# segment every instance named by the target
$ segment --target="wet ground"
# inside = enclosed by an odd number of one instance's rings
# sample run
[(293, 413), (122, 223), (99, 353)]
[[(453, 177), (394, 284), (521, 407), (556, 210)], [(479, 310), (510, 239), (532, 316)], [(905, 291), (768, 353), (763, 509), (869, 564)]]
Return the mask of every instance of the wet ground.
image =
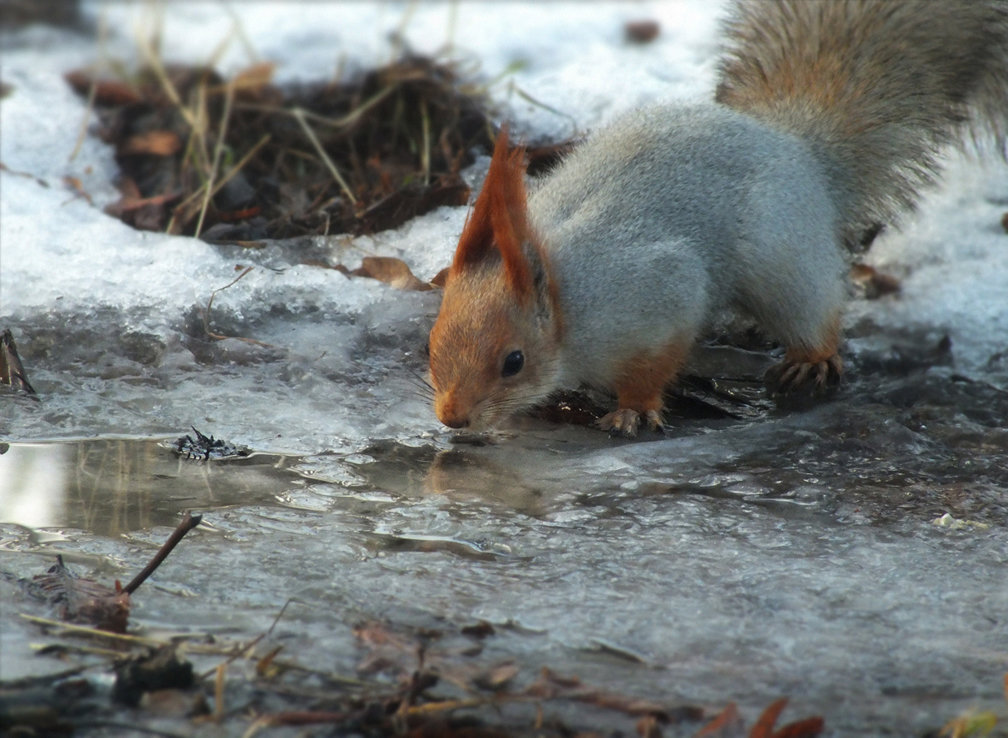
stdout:
[[(1005, 710), (1002, 682), (1008, 660), (1008, 502), (1008, 392), (945, 368), (914, 365), (933, 361), (929, 336), (900, 351), (856, 353), (853, 378), (836, 398), (803, 412), (760, 411), (755, 419), (674, 420), (669, 437), (627, 442), (587, 429), (522, 418), (492, 444), (453, 443), (451, 438), (375, 441), (358, 452), (289, 456), (265, 453), (219, 463), (179, 459), (166, 441), (125, 438), (10, 444), (0, 459), (4, 511), (0, 563), (4, 573), (3, 680), (65, 669), (75, 658), (32, 655), (31, 647), (49, 638), (18, 614), (45, 614), (11, 579), (43, 572), (58, 552), (79, 572), (100, 580), (127, 579), (149, 558), (185, 509), (204, 513), (204, 520), (137, 594), (131, 622), (135, 632), (249, 640), (268, 628), (290, 600), (270, 638), (290, 661), (352, 677), (362, 656), (352, 626), (377, 619), (392, 628), (456, 631), (484, 620), (494, 626), (482, 659), (515, 661), (519, 680), (532, 681), (542, 665), (644, 700), (718, 708), (735, 699), (750, 720), (777, 696), (791, 697), (790, 718), (822, 714), (830, 735), (923, 735), (967, 710)], [(554, 704), (546, 709), (572, 727), (631, 730), (629, 717)], [(249, 681), (233, 673), (232, 703), (249, 699)], [(664, 728), (668, 735), (692, 735), (698, 722)], [(184, 733), (192, 727), (179, 719), (158, 725)], [(249, 723), (236, 717), (226, 731), (239, 736)]]

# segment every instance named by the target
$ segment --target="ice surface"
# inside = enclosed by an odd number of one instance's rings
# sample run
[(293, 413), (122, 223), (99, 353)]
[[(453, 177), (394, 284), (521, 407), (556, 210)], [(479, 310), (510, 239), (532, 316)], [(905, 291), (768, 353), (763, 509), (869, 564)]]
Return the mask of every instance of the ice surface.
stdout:
[[(212, 60), (227, 74), (261, 58), (277, 62), (279, 79), (312, 81), (393, 59), (400, 36), (417, 53), (447, 48), (471, 64), (516, 130), (533, 141), (591, 130), (621, 111), (652, 99), (709, 97), (714, 73), (716, 4), (692, 0), (660, 3), (242, 3), (87, 3), (83, 31), (36, 27), (0, 37), (3, 82), (13, 88), (0, 105), (0, 324), (12, 329), (41, 402), (1, 398), (0, 437), (16, 441), (88, 436), (177, 436), (194, 426), (260, 450), (305, 453), (300, 480), (281, 492), (290, 507), (216, 512), (216, 532), (239, 544), (221, 549), (209, 535), (181, 559), (189, 568), (228, 556), (260, 562), (253, 575), (235, 564), (215, 582), (263, 626), (276, 614), (278, 583), (297, 580), (304, 599), (321, 601), (325, 614), (304, 615), (302, 638), (345, 650), (345, 622), (330, 614), (376, 607), (384, 614), (515, 623), (547, 635), (530, 646), (506, 635), (528, 659), (569, 661), (584, 678), (619, 679), (628, 691), (718, 702), (733, 696), (757, 706), (786, 693), (857, 735), (874, 722), (939, 726), (955, 706), (998, 695), (1006, 641), (1004, 416), (1008, 344), (1008, 238), (998, 223), (1008, 206), (1008, 166), (951, 154), (943, 182), (904, 224), (879, 236), (868, 261), (904, 280), (901, 296), (852, 303), (846, 320), (856, 356), (908, 334), (950, 335), (954, 367), (934, 369), (910, 389), (863, 375), (834, 406), (750, 423), (687, 423), (678, 437), (624, 445), (594, 432), (521, 421), (496, 446), (454, 447), (434, 419), (416, 376), (424, 371), (423, 347), (439, 298), (295, 263), (281, 246), (255, 252), (133, 230), (101, 211), (115, 197), (112, 152), (91, 134), (71, 159), (87, 108), (62, 79), (63, 72), (105, 58), (141, 64), (136, 41), (158, 27), (163, 57), (191, 64)], [(399, 256), (425, 279), (447, 265), (467, 210), (445, 207), (376, 237), (315, 242), (352, 268), (367, 254)], [(452, 551), (386, 553), (379, 542), (395, 537), (480, 542), (503, 554), (469, 560)], [(601, 640), (643, 655), (661, 671), (586, 656)], [(993, 524), (987, 533), (938, 531), (930, 521), (948, 510)], [(663, 31), (653, 45), (625, 43), (623, 22), (640, 18), (660, 20)], [(249, 264), (254, 270), (214, 298), (209, 326), (232, 339), (207, 342), (201, 329), (209, 298)], [(128, 544), (78, 532), (73, 540), (121, 558)], [(175, 600), (161, 590), (140, 618), (171, 620)], [(212, 622), (221, 602), (203, 590), (192, 617)], [(77, 177), (90, 202), (62, 180)], [(487, 163), (483, 157), (467, 175), (476, 180)]]

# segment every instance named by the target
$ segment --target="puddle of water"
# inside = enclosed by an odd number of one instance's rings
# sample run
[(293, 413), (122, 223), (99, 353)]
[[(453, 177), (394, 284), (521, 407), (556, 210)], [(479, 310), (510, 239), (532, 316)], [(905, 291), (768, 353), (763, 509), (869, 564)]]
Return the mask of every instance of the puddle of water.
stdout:
[(260, 453), (244, 458), (212, 463), (202, 463), (178, 458), (163, 441), (138, 439), (94, 439), (69, 442), (5, 444), (6, 450), (0, 456), (0, 522), (14, 523), (32, 528), (74, 528), (109, 537), (156, 526), (175, 526), (179, 513), (190, 508), (206, 511), (241, 505), (267, 504), (293, 476), (288, 469), (297, 458)]

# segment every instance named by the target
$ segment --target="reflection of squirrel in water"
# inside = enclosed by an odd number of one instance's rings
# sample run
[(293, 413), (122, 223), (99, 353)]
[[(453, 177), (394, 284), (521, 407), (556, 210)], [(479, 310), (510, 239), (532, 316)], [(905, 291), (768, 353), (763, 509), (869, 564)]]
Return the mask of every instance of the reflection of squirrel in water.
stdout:
[(778, 393), (818, 389), (840, 378), (838, 349), (846, 267), (843, 251), (863, 230), (913, 206), (920, 188), (935, 176), (937, 151), (959, 135), (970, 115), (992, 132), (1003, 149), (1008, 125), (1008, 4), (1002, 0), (831, 0), (827, 2), (739, 0), (731, 9), (715, 104), (655, 106), (625, 115), (580, 146), (526, 199), (522, 149), (509, 151), (506, 131), (499, 137), (486, 182), (461, 236), (430, 342), (430, 366), (437, 417), (451, 428), (484, 428), (564, 387), (587, 383), (616, 391), (619, 409), (601, 419), (600, 426), (633, 435), (641, 422), (659, 427), (663, 388), (675, 378), (708, 317), (726, 305), (741, 307), (788, 348), (784, 361), (767, 377)]

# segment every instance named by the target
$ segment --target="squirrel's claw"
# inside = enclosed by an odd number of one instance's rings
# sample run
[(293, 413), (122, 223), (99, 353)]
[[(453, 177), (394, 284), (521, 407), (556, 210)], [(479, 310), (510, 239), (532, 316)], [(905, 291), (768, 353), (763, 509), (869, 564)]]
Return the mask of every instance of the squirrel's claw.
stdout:
[(834, 354), (827, 358), (816, 362), (808, 362), (785, 360), (772, 367), (766, 372), (765, 381), (772, 395), (778, 397), (802, 395), (815, 396), (824, 394), (838, 385), (843, 371), (842, 361), (838, 355)]
[[(603, 430), (608, 430), (611, 436), (617, 436), (621, 435), (627, 438), (635, 438), (642, 423), (642, 416), (638, 411), (627, 408), (621, 408), (602, 417), (596, 422), (596, 426)], [(645, 412), (643, 416), (643, 423), (649, 430), (661, 431), (664, 427), (660, 411), (652, 409)]]

